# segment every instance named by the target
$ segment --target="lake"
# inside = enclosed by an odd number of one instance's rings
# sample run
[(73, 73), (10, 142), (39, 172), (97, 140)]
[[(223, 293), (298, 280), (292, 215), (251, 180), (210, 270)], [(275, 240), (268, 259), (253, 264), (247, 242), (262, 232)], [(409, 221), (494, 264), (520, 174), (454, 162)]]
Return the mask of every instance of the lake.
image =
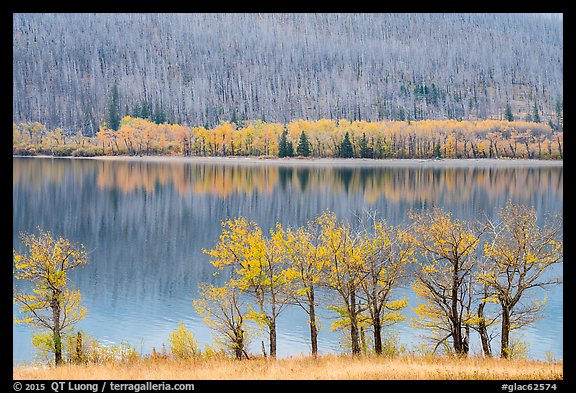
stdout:
[[(80, 289), (89, 314), (77, 327), (104, 343), (130, 343), (144, 354), (160, 348), (181, 321), (192, 330), (200, 343), (211, 343), (210, 332), (192, 305), (200, 282), (218, 283), (220, 278), (213, 275), (215, 270), (202, 250), (214, 248), (221, 230), (221, 221), (229, 217), (243, 216), (255, 221), (266, 231), (278, 221), (284, 225), (300, 225), (329, 208), (340, 218), (351, 221), (372, 211), (395, 225), (406, 221), (409, 209), (427, 209), (435, 205), (451, 211), (454, 216), (463, 219), (496, 218), (498, 210), (509, 200), (535, 207), (542, 223), (546, 214), (563, 212), (563, 163), (530, 166), (505, 163), (479, 165), (406, 162), (373, 165), (367, 160), (357, 167), (350, 162), (320, 165), (230, 160), (186, 160), (28, 158), (16, 156), (13, 160), (13, 248), (22, 250), (18, 234), (23, 231), (32, 232), (38, 227), (82, 244), (90, 251), (90, 263), (70, 274), (72, 286)], [(563, 356), (562, 285), (537, 295), (549, 297), (543, 319), (520, 331), (522, 339), (529, 343), (529, 356), (535, 359), (546, 359), (547, 353), (560, 360)], [(278, 320), (278, 357), (309, 353), (307, 316), (295, 307), (286, 310)], [(13, 361), (28, 362), (34, 359), (30, 328), (13, 324)], [(342, 351), (339, 332), (330, 330), (333, 314), (323, 309), (318, 349), (322, 353)], [(425, 341), (406, 321), (394, 327), (401, 343), (411, 350)], [(407, 286), (397, 293), (408, 298), (407, 319), (414, 315), (409, 307), (416, 307), (418, 299)], [(264, 334), (252, 338), (251, 351), (259, 353)], [(500, 341), (497, 337), (492, 344), (496, 354)], [(472, 343), (471, 351), (479, 351), (479, 343)]]

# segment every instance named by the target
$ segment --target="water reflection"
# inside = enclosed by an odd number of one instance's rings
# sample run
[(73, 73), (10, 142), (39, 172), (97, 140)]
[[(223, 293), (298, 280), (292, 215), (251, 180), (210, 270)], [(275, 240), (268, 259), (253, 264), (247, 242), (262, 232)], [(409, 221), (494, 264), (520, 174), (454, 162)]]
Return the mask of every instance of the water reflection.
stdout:
[[(326, 209), (332, 210), (340, 217), (351, 220), (371, 209), (377, 211), (393, 225), (405, 221), (408, 209), (424, 209), (436, 205), (451, 210), (457, 217), (469, 219), (485, 214), (491, 217), (509, 200), (534, 206), (540, 214), (562, 211), (563, 167), (449, 168), (403, 166), (353, 168), (160, 162), (13, 158), (13, 245), (19, 249), (18, 231), (33, 231), (36, 226), (84, 244), (91, 252), (91, 263), (73, 274), (72, 281), (82, 292), (89, 314), (82, 326), (91, 336), (116, 342), (131, 338), (132, 343), (145, 352), (161, 345), (179, 321), (186, 321), (200, 340), (210, 341), (208, 330), (194, 312), (192, 304), (198, 282), (219, 280), (202, 249), (213, 248), (221, 229), (220, 222), (226, 218), (242, 215), (259, 223), (265, 231), (279, 221), (285, 225), (301, 225)], [(545, 330), (532, 346), (533, 355), (543, 358), (546, 350), (562, 357), (562, 320), (561, 287), (550, 295), (549, 306), (555, 313), (542, 322)], [(289, 317), (281, 317), (279, 356), (308, 351), (307, 332), (297, 327), (306, 325), (306, 317), (293, 310)], [(30, 359), (32, 351), (27, 328), (14, 326), (14, 360)], [(327, 331), (331, 321), (325, 321), (320, 337), (321, 352), (338, 348), (338, 336)]]

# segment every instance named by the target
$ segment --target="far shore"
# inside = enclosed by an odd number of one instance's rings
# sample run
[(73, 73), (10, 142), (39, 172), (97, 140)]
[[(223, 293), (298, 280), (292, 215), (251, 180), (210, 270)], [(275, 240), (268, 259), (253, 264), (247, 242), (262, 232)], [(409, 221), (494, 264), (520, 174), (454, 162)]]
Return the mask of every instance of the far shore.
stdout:
[(559, 167), (563, 166), (563, 160), (514, 159), (490, 159), (486, 158), (478, 159), (372, 159), (354, 158), (350, 159), (338, 158), (269, 158), (247, 157), (208, 157), (194, 156), (190, 157), (178, 156), (106, 156), (84, 157), (55, 157), (47, 155), (39, 155), (37, 156), (12, 156), (16, 157), (51, 158), (74, 159), (83, 159), (117, 161), (158, 162), (221, 164), (260, 165), (301, 166), (336, 167), (396, 167), (413, 166), (436, 167), (462, 167), (466, 168), (483, 167)]

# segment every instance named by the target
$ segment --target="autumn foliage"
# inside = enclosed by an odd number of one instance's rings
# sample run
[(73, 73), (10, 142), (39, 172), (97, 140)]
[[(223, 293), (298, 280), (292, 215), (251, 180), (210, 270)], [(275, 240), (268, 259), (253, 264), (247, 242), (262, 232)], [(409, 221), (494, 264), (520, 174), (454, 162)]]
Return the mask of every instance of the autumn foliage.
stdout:
[[(410, 211), (408, 224), (394, 227), (370, 214), (370, 219), (356, 225), (338, 220), (332, 212), (326, 212), (301, 227), (285, 228), (278, 224), (266, 234), (256, 223), (241, 217), (224, 221), (222, 234), (215, 248), (206, 251), (220, 274), (228, 268), (229, 279), (224, 286), (238, 290), (235, 300), (247, 295), (247, 304), (234, 303), (236, 313), (267, 328), (271, 357), (276, 355), (277, 318), (288, 305), (299, 305), (309, 315), (311, 354), (316, 357), (319, 325), (316, 309), (322, 301), (337, 315), (330, 328), (345, 331), (352, 355), (370, 352), (384, 354), (383, 336), (389, 327), (406, 319), (403, 310), (409, 305), (406, 299), (398, 296), (397, 288), (410, 282), (420, 301), (414, 310), (411, 325), (424, 331), (429, 341), (428, 351), (433, 354), (439, 350), (460, 356), (468, 356), (474, 330), (478, 333), (484, 356), (492, 357), (491, 343), (498, 321), (501, 322), (501, 357), (510, 357), (512, 349), (508, 333), (538, 319), (542, 310), (542, 301), (535, 297), (534, 289), (562, 282), (556, 278), (549, 278), (548, 267), (562, 262), (561, 217), (550, 217), (544, 227), (538, 226), (534, 209), (508, 202), (496, 222), (463, 221), (437, 207), (427, 211)], [(234, 324), (228, 324), (229, 347), (233, 347), (237, 336)], [(366, 332), (373, 332), (373, 349), (369, 349)], [(220, 314), (229, 313), (224, 308)]]
[[(103, 125), (93, 138), (85, 136), (80, 131), (75, 134), (66, 134), (62, 129), (48, 130), (40, 123), (13, 125), (13, 153), (20, 155), (48, 154), (69, 156), (112, 155), (249, 156), (291, 156), (285, 152), (285, 146), (293, 146), (295, 155), (318, 157), (349, 157), (383, 159), (398, 158), (500, 158), (563, 159), (563, 132), (552, 129), (548, 124), (524, 121), (484, 120), (477, 121), (437, 120), (403, 121), (358, 121), (321, 119), (316, 121), (306, 120), (294, 120), (286, 124), (265, 122), (260, 120), (232, 123), (224, 121), (212, 128), (166, 123), (160, 124), (144, 119), (126, 116), (121, 121), (117, 131)], [(302, 137), (306, 139), (306, 147), (301, 146)]]

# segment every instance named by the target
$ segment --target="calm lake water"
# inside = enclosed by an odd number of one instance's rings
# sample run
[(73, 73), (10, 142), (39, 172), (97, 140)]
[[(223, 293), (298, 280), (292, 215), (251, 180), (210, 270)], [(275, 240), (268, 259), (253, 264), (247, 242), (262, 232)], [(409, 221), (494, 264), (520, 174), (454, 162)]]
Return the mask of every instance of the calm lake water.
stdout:
[[(90, 263), (71, 274), (72, 285), (81, 290), (88, 315), (78, 326), (88, 334), (104, 343), (128, 342), (145, 354), (167, 342), (168, 335), (182, 321), (193, 331), (200, 343), (212, 343), (210, 332), (193, 308), (199, 282), (218, 282), (208, 256), (201, 251), (214, 247), (221, 230), (220, 222), (228, 217), (244, 216), (256, 222), (266, 231), (278, 221), (285, 225), (301, 225), (327, 209), (348, 221), (374, 210), (391, 224), (405, 223), (409, 209), (427, 209), (435, 205), (449, 210), (460, 219), (485, 217), (495, 218), (498, 210), (509, 200), (535, 207), (542, 222), (546, 213), (563, 212), (563, 166), (529, 167), (484, 166), (480, 168), (425, 166), (419, 163), (386, 167), (319, 166), (194, 162), (160, 162), (75, 159), (13, 158), (13, 247), (22, 251), (18, 233), (31, 232), (38, 226), (76, 242), (83, 243), (90, 252)], [(548, 297), (544, 319), (520, 331), (522, 339), (528, 342), (530, 358), (545, 359), (548, 352), (558, 359), (563, 357), (562, 285), (537, 294)], [(307, 318), (299, 308), (288, 308), (279, 318), (278, 355), (282, 357), (309, 352)], [(30, 362), (34, 357), (30, 327), (13, 325), (13, 361)], [(320, 352), (340, 352), (340, 334), (330, 330), (333, 315), (326, 310), (321, 313)], [(425, 340), (405, 321), (394, 328), (402, 344), (411, 350)], [(410, 309), (418, 304), (418, 299), (409, 288), (402, 288), (397, 295), (408, 297), (407, 319), (414, 315)], [(251, 350), (259, 353), (264, 334), (253, 338)], [(497, 337), (492, 344), (495, 353), (500, 345)], [(479, 351), (478, 343), (472, 342), (472, 351)], [(562, 274), (561, 265), (556, 273)]]

